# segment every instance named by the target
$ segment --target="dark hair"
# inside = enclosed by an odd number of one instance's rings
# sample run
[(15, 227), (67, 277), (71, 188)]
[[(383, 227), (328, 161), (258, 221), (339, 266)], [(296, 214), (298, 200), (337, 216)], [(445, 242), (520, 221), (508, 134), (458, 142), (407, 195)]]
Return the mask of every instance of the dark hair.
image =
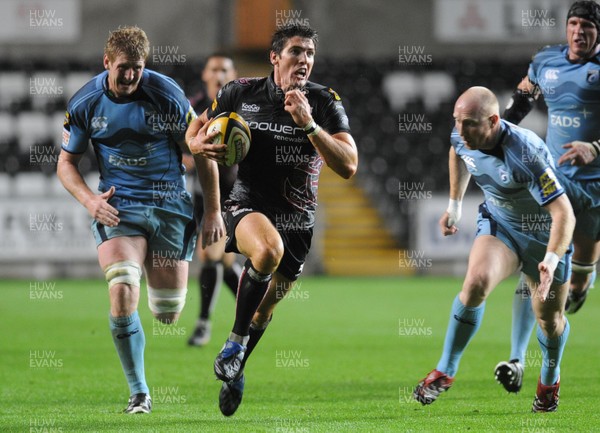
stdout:
[(567, 21), (573, 16), (589, 20), (594, 24), (598, 32), (600, 33), (600, 6), (595, 1), (586, 0), (582, 1), (576, 1), (570, 8), (567, 15)]
[(277, 54), (280, 55), (288, 40), (296, 36), (303, 38), (311, 39), (316, 47), (318, 40), (318, 35), (316, 31), (307, 25), (295, 24), (288, 24), (277, 29), (272, 37), (271, 50)]
[(223, 58), (231, 60), (233, 63), (233, 59), (232, 56), (224, 52), (220, 51), (214, 51), (216, 52), (212, 52), (206, 59), (205, 63), (206, 63), (213, 58)]

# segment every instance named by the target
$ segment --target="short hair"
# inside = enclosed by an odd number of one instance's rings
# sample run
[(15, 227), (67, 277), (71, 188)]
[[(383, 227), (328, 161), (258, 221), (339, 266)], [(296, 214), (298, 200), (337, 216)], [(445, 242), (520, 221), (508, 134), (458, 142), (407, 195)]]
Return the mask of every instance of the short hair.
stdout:
[(212, 52), (206, 59), (205, 63), (206, 63), (213, 58), (223, 58), (231, 60), (233, 63), (233, 57), (229, 54), (225, 52), (217, 51), (216, 52)]
[(271, 50), (277, 54), (280, 55), (288, 40), (296, 36), (313, 40), (316, 49), (318, 38), (317, 31), (306, 25), (298, 24), (288, 24), (277, 29), (272, 36)]
[(109, 33), (109, 37), (104, 48), (104, 53), (112, 62), (118, 55), (123, 54), (130, 59), (143, 59), (145, 62), (148, 57), (150, 49), (149, 45), (149, 41), (145, 32), (140, 28), (136, 26), (121, 27)]

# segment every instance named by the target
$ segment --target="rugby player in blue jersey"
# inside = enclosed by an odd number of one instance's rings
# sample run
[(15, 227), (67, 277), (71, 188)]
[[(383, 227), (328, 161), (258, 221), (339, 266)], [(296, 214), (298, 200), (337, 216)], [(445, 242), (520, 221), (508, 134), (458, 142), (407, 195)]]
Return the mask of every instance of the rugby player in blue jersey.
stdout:
[[(479, 209), (477, 235), (470, 253), (467, 274), (461, 291), (454, 301), (441, 357), (436, 367), (415, 388), (414, 397), (423, 404), (431, 404), (452, 385), (464, 350), (481, 325), (487, 296), (503, 280), (521, 267), (533, 295), (532, 306), (538, 321), (537, 337), (544, 357), (533, 405), (534, 412), (555, 411), (558, 404), (560, 380), (560, 362), (569, 331), (569, 325), (564, 313), (564, 304), (567, 296), (570, 259), (569, 247), (575, 222), (572, 207), (554, 172), (552, 159), (542, 140), (533, 133), (500, 119), (497, 99), (491, 91), (480, 86), (469, 89), (458, 98), (454, 108), (455, 128), (452, 133), (449, 165), (450, 175), (450, 206), (439, 221), (443, 235), (454, 235), (457, 230), (456, 201), (462, 200), (471, 175), (483, 192), (486, 199)], [(550, 223), (535, 231), (523, 230), (523, 218)]]
[[(84, 85), (69, 101), (64, 126), (62, 147), (57, 168), (58, 175), (65, 188), (86, 208), (93, 219), (92, 230), (96, 239), (99, 262), (108, 283), (110, 303), (109, 323), (115, 346), (129, 386), (130, 396), (125, 413), (149, 413), (153, 407), (144, 371), (144, 355), (145, 337), (137, 310), (143, 268), (146, 274), (149, 307), (156, 319), (167, 324), (176, 322), (184, 305), (187, 291), (188, 262), (192, 257), (195, 240), (195, 226), (191, 197), (186, 191), (181, 146), (185, 144), (185, 132), (195, 113), (178, 85), (170, 78), (144, 68), (149, 51), (149, 42), (144, 31), (136, 27), (124, 27), (111, 32), (105, 46), (103, 63), (106, 70)], [(195, 159), (204, 190), (205, 218), (202, 234), (204, 243), (216, 242), (224, 232), (220, 210), (216, 163), (197, 155)], [(93, 146), (98, 160), (100, 175), (99, 194), (92, 191), (85, 182), (77, 165), (90, 142)]]
[[(546, 46), (535, 55), (529, 67), (528, 75), (523, 79), (503, 115), (505, 119), (518, 124), (533, 107), (534, 100), (542, 95), (548, 109), (548, 121), (546, 143), (557, 164), (557, 169), (567, 177), (574, 186), (582, 190), (593, 202), (591, 207), (580, 212), (576, 211), (576, 224), (573, 240), (574, 248), (569, 296), (566, 305), (567, 313), (576, 313), (585, 301), (589, 288), (593, 286), (596, 276), (596, 263), (600, 256), (600, 159), (598, 155), (600, 150), (600, 7), (595, 1), (578, 1), (571, 6), (567, 15), (566, 26), (567, 45)], [(535, 318), (531, 309), (530, 295), (521, 279), (514, 296), (510, 361), (500, 362), (495, 369), (495, 376), (508, 392), (518, 392), (522, 384), (527, 346), (535, 323)], [(572, 200), (573, 208), (579, 205)]]
[[(209, 145), (212, 134), (206, 135), (208, 120), (222, 112), (233, 111), (241, 114), (248, 123), (252, 133), (252, 145), (246, 158), (240, 163), (237, 179), (224, 207), (227, 230), (226, 250), (241, 253), (247, 258), (238, 288), (235, 320), (229, 337), (214, 363), (215, 375), (223, 382), (219, 397), (220, 411), (227, 416), (234, 414), (242, 400), (245, 381), (245, 365), (269, 324), (277, 304), (289, 292), (300, 275), (310, 247), (314, 228), (319, 174), (324, 164), (346, 180), (355, 174), (358, 162), (357, 150), (340, 96), (330, 88), (308, 81), (315, 61), (317, 34), (312, 28), (300, 24), (280, 27), (273, 35), (270, 56), (273, 72), (269, 77), (237, 79), (224, 86), (211, 106), (190, 126), (187, 137), (191, 152), (199, 152), (218, 161), (225, 156), (224, 145)], [(280, 158), (287, 153), (290, 158)]]

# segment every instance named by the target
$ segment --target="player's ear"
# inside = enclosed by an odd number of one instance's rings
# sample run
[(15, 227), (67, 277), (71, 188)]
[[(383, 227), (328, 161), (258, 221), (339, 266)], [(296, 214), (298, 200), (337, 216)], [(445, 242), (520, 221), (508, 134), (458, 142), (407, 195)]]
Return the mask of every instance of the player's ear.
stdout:
[(270, 53), (270, 63), (274, 66), (277, 64), (278, 60), (278, 56), (276, 52), (271, 50)]
[(497, 114), (492, 114), (489, 118), (490, 122), (490, 126), (493, 127), (497, 125), (500, 119), (499, 115)]
[(108, 70), (109, 68), (109, 59), (107, 54), (104, 54), (103, 59), (103, 64), (105, 69)]

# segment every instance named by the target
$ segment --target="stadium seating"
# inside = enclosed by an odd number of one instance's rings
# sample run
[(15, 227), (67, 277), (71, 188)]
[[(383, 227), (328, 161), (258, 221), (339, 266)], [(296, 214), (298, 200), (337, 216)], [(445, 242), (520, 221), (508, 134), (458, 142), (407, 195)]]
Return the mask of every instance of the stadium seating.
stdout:
[[(452, 113), (454, 100), (465, 89), (474, 85), (484, 85), (497, 92), (502, 106), (506, 103), (513, 89), (526, 72), (528, 59), (506, 61), (496, 60), (437, 59), (433, 64), (412, 68), (388, 61), (372, 62), (351, 59), (337, 60), (319, 58), (310, 80), (332, 86), (342, 98), (359, 151), (360, 161), (357, 179), (367, 192), (375, 207), (391, 225), (400, 246), (409, 243), (408, 222), (411, 212), (409, 202), (398, 200), (398, 184), (410, 181), (423, 182), (427, 191), (447, 191), (447, 165), (448, 137), (453, 125)], [(5, 61), (0, 68), (0, 173), (4, 192), (7, 179), (23, 185), (15, 190), (25, 192), (35, 182), (39, 183), (40, 176), (27, 177), (21, 174), (35, 173), (46, 179), (53, 176), (54, 168), (51, 164), (31, 164), (31, 154), (41, 149), (49, 155), (57, 155), (60, 149), (64, 111), (68, 99), (100, 69), (98, 62), (90, 63), (64, 61), (54, 64), (38, 64), (34, 62), (20, 62), (17, 66)], [(165, 70), (191, 94), (198, 90), (198, 73), (203, 63), (190, 59), (186, 65)], [(543, 109), (536, 109), (522, 123), (543, 137), (546, 119)], [(91, 148), (84, 154), (80, 167), (84, 175), (94, 175), (98, 164)], [(417, 131), (407, 132), (401, 123), (419, 123)], [(59, 193), (61, 186), (49, 182), (49, 194)]]

